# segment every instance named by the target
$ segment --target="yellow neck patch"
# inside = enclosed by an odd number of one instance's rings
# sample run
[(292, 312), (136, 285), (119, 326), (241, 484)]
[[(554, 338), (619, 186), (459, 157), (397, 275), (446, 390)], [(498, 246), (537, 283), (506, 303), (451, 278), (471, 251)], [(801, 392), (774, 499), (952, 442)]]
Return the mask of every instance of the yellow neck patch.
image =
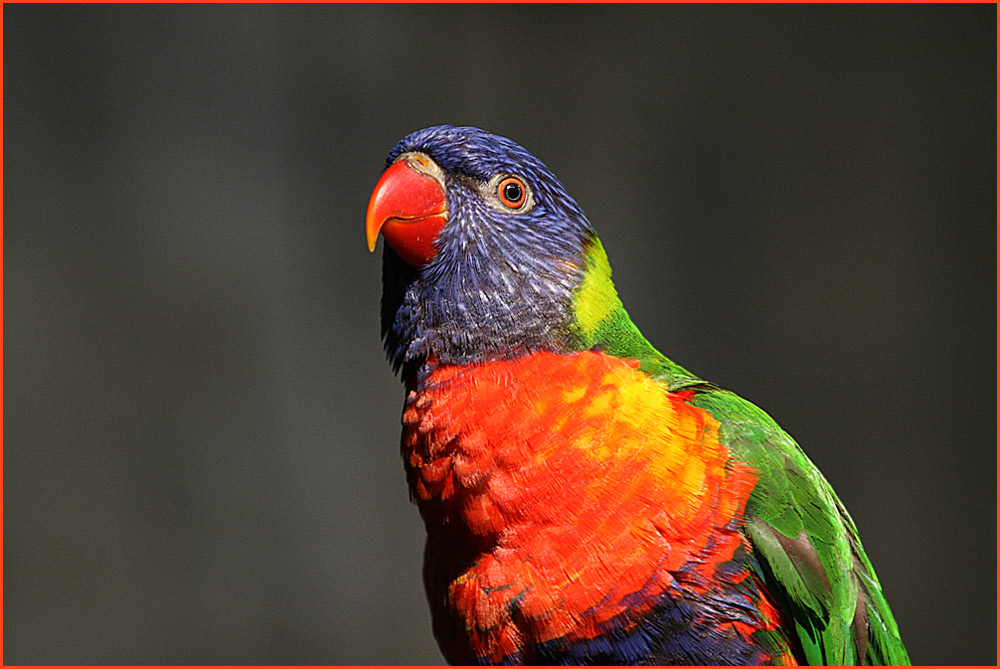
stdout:
[(601, 242), (595, 236), (586, 254), (585, 276), (583, 282), (576, 292), (574, 302), (574, 310), (577, 323), (585, 340), (595, 331), (600, 323), (622, 306), (611, 278), (611, 268)]

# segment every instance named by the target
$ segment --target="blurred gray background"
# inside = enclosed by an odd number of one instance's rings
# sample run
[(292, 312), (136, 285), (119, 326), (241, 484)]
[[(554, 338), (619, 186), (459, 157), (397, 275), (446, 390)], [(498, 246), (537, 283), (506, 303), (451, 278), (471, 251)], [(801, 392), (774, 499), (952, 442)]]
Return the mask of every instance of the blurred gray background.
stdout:
[(603, 237), (624, 303), (649, 338), (682, 365), (757, 402), (798, 439), (851, 509), (916, 663), (995, 664), (996, 6), (5, 6), (4, 13), (5, 250), (4, 659), (6, 663), (440, 664), (420, 583), (423, 526), (408, 499), (397, 446), (403, 390), (384, 360), (378, 333), (380, 258), (366, 251), (362, 224), (368, 198), (390, 146), (408, 131), (439, 123), (472, 124), (512, 137), (546, 162), (579, 200)]

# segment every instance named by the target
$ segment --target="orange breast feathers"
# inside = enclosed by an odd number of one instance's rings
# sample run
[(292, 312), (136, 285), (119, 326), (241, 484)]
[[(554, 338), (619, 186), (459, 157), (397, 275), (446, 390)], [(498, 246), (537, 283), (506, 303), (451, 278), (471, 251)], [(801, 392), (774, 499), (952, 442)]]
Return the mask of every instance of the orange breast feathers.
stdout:
[[(570, 355), (542, 354), (466, 367), (440, 366), (406, 400), (402, 446), (412, 493), (421, 508), (429, 532), (428, 575), (431, 597), (449, 608), (495, 657), (502, 657), (507, 646), (529, 640), (592, 637), (613, 617), (619, 626), (645, 613), (639, 599), (648, 602), (672, 588), (708, 589), (717, 564), (730, 559), (742, 540), (731, 520), (740, 516), (756, 478), (749, 468), (732, 460), (718, 438), (718, 423), (705, 411), (687, 403), (692, 392), (673, 393), (638, 370), (638, 361), (621, 360), (594, 351)], [(691, 578), (678, 585), (671, 574), (686, 565)], [(435, 537), (440, 537), (441, 550), (435, 555)]]

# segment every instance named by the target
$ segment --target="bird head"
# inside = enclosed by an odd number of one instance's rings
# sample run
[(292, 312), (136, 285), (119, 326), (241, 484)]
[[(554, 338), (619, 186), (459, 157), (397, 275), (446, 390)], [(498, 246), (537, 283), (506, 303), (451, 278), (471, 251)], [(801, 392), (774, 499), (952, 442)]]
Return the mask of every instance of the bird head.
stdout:
[[(368, 246), (373, 251), (380, 233), (384, 238), (382, 328), (386, 349), (396, 368), (430, 359), (443, 363), (463, 364), (505, 358), (540, 350), (565, 351), (580, 347), (580, 309), (589, 310), (597, 297), (599, 312), (618, 306), (604, 253), (585, 214), (546, 165), (511, 140), (471, 127), (436, 126), (412, 133), (398, 142), (388, 155), (386, 169), (371, 194), (366, 223)], [(599, 291), (585, 290), (592, 272), (608, 274)]]

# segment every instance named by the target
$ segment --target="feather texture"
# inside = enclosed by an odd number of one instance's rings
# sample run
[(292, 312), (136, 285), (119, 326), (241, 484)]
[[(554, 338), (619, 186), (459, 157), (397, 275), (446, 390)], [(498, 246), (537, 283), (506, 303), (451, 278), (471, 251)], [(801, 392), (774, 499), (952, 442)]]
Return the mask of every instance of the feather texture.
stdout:
[[(718, 424), (709, 413), (688, 403), (694, 392), (672, 393), (638, 369), (638, 364), (593, 351), (570, 356), (542, 353), (474, 366), (439, 366), (409, 395), (404, 415), (403, 454), (411, 487), (428, 527), (429, 596), (437, 610), (438, 634), (453, 662), (556, 663), (588, 655), (606, 635), (625, 640), (621, 647), (608, 646), (601, 654), (606, 661), (672, 660), (716, 664), (738, 658), (755, 664), (776, 656), (789, 659), (786, 639), (770, 633), (781, 619), (751, 571), (748, 545), (732, 520), (740, 517), (757, 477), (747, 465), (734, 463), (718, 438)], [(655, 632), (680, 609), (691, 611), (689, 619), (672, 622), (684, 632), (676, 637)]]
[[(387, 245), (384, 249), (382, 323), (386, 349), (408, 388), (403, 417), (402, 451), (411, 493), (427, 527), (425, 578), (437, 639), (451, 663), (556, 664), (908, 664), (908, 656), (854, 524), (826, 480), (787, 433), (755, 405), (694, 375), (659, 353), (634, 326), (617, 295), (605, 252), (584, 214), (547, 167), (516, 144), (474, 128), (438, 126), (405, 137), (389, 154), (389, 164), (412, 154), (436, 168), (449, 212), (426, 267), (411, 268)], [(499, 207), (489, 189), (511, 175), (529, 191), (522, 210)]]

